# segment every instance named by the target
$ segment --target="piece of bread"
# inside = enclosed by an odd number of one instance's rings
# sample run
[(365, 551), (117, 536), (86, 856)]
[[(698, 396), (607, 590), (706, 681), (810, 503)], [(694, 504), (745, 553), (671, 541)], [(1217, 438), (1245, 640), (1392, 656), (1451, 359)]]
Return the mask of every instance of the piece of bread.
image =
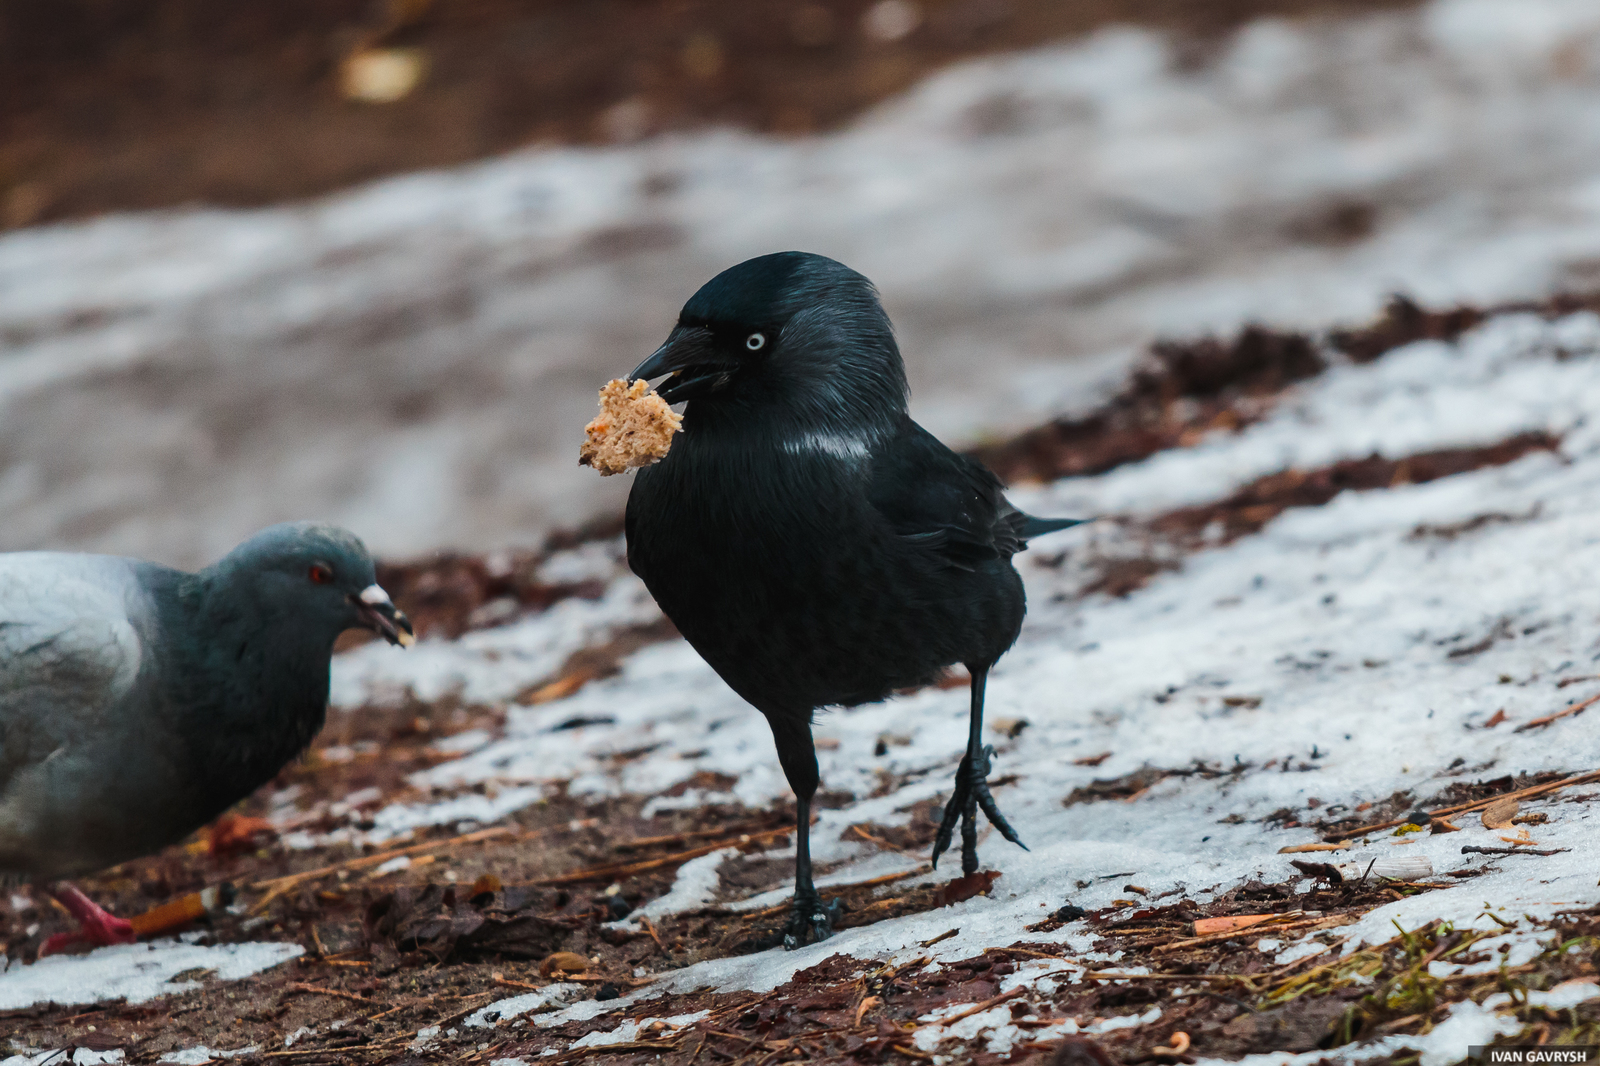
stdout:
[(678, 414), (641, 379), (630, 384), (622, 379), (612, 379), (599, 392), (600, 414), (585, 427), (586, 438), (580, 450), (579, 464), (588, 465), (607, 476), (652, 464), (665, 456), (671, 447), (673, 435), (681, 430), (682, 416)]

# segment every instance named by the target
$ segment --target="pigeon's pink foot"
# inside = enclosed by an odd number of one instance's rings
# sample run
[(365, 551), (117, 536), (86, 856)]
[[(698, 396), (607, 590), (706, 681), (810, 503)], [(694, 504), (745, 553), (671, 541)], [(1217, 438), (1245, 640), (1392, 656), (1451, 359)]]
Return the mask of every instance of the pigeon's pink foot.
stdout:
[(79, 923), (79, 929), (73, 932), (56, 934), (48, 938), (39, 950), (39, 957), (55, 954), (79, 942), (86, 942), (94, 947), (133, 943), (136, 938), (131, 923), (110, 914), (70, 884), (60, 884), (50, 888), (50, 894), (68, 910)]

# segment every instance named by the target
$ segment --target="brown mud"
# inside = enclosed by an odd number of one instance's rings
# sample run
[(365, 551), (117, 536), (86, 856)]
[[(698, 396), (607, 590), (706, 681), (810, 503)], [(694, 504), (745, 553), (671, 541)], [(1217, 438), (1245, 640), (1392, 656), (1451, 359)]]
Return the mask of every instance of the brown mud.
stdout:
[[(870, 0), (754, 4), (739, 0), (607, 0), (585, 3), (514, 0), (284, 0), (268, 4), (219, 4), (201, 0), (57, 0), (0, 5), (0, 229), (104, 213), (185, 205), (254, 206), (315, 195), (388, 175), (464, 163), (529, 145), (627, 141), (665, 131), (724, 125), (791, 136), (834, 128), (953, 61), (1074, 37), (1115, 22), (1174, 30), (1198, 58), (1216, 38), (1251, 18), (1341, 13), (1413, 6), (1410, 0), (984, 0), (919, 0), (908, 32), (890, 41), (867, 30)], [(342, 63), (354, 53), (372, 49), (416, 49), (425, 70), (418, 88), (396, 102), (377, 104), (348, 100), (340, 91)]]
[[(370, 815), (383, 804), (447, 799), (451, 792), (418, 790), (408, 775), (454, 757), (439, 741), (469, 730), (500, 731), (507, 709), (444, 699), (336, 711), (313, 749), (266, 790), (191, 842), (85, 881), (85, 890), (120, 914), (136, 914), (209, 885), (234, 885), (238, 904), (195, 925), (205, 942), (292, 940), (306, 949), (301, 959), (240, 981), (216, 982), (142, 1005), (39, 1006), (0, 1013), (0, 1029), (18, 1046), (124, 1048), (136, 1064), (182, 1048), (260, 1049), (240, 1061), (409, 1063), (534, 1058), (555, 1047), (554, 1061), (725, 1063), (926, 1061), (912, 1034), (930, 1009), (990, 1001), (1017, 968), (1064, 956), (1047, 935), (1070, 925), (1145, 975), (1062, 974), (1049, 994), (1030, 989), (996, 1004), (1026, 1032), (1045, 1029), (1050, 1018), (1104, 1019), (1162, 1009), (1159, 1021), (1082, 1038), (1021, 1041), (1011, 1061), (1057, 1053), (1103, 1063), (1172, 1062), (1285, 1048), (1327, 1048), (1380, 1033), (1422, 1032), (1459, 999), (1592, 975), (1597, 918), (1562, 920), (1588, 948), (1538, 960), (1518, 972), (1442, 983), (1426, 976), (1428, 960), (1472, 958), (1470, 938), (1441, 926), (1409, 935), (1333, 962), (1340, 928), (1373, 907), (1438, 885), (1390, 882), (1320, 883), (1310, 873), (1281, 883), (1248, 882), (1208, 901), (1150, 898), (1129, 874), (1125, 900), (1086, 916), (1065, 905), (978, 956), (932, 969), (833, 957), (770, 992), (648, 994), (619, 1013), (546, 1029), (509, 1017), (467, 1030), (462, 1019), (487, 1003), (560, 982), (574, 999), (623, 997), (688, 964), (769, 949), (785, 909), (737, 910), (736, 901), (788, 884), (794, 809), (709, 805), (643, 817), (647, 796), (583, 802), (560, 791), (490, 827), (460, 822), (373, 847), (330, 842), (297, 850), (259, 823), (268, 796), (296, 786), (290, 830), (325, 835), (371, 827)], [(1116, 455), (1134, 414), (1215, 401), (1217, 411), (1263, 402), (1321, 367), (1315, 343), (1262, 336), (1164, 349), (1165, 379), (1136, 380), (1099, 419), (1105, 439), (1040, 430), (1010, 452), (1054, 470), (1064, 455)], [(555, 537), (543, 552), (496, 560), (446, 555), (384, 567), (384, 579), (424, 629), (451, 635), (507, 618), (482, 607), (508, 600), (517, 616), (593, 589), (540, 583), (537, 564), (551, 551), (617, 535), (613, 524)], [(1346, 487), (1377, 488), (1509, 460), (1554, 442), (1534, 436), (1494, 447), (1406, 460), (1361, 460), (1342, 472), (1250, 486), (1204, 515), (1176, 511), (1152, 526), (1185, 552), (1203, 546), (1197, 532), (1221, 522), (1229, 536), (1249, 536), (1287, 506), (1318, 506)], [(918, 805), (906, 826), (855, 823), (844, 833), (904, 860), (903, 873), (838, 890), (844, 928), (930, 911), (993, 886), (993, 873), (954, 884), (922, 878), (939, 799)], [(1330, 840), (1362, 834), (1423, 808), (1441, 809), (1550, 783), (1488, 776), (1489, 767), (1464, 767), (1432, 797), (1398, 794), (1382, 805), (1277, 812), (1261, 830), (1314, 824)], [(631, 927), (607, 925), (668, 891), (682, 862), (724, 847), (744, 852), (748, 861), (724, 864), (720, 892), (710, 906)], [(1349, 357), (1377, 344), (1459, 334), (1482, 312), (1425, 312), (1397, 304), (1382, 323), (1343, 335)], [(522, 703), (562, 699), (642, 643), (672, 636), (646, 627), (577, 654), (557, 675), (529, 689)], [(31, 960), (44, 938), (68, 925), (37, 893), (32, 907), (0, 911), (0, 940), (12, 960)], [(1235, 774), (1249, 768), (1197, 766), (1148, 769), (1078, 789), (1064, 803), (1126, 801), (1168, 776)], [(713, 1013), (684, 1027), (641, 1028), (632, 1041), (569, 1052), (572, 1041), (628, 1020), (701, 1012)], [(1331, 950), (1282, 968), (1256, 945), (1278, 932), (1312, 936)], [(1526, 1026), (1553, 1037), (1600, 1023), (1588, 1006), (1558, 1020), (1524, 1008)], [(1268, 924), (1230, 935), (1196, 934), (1196, 920), (1269, 914)], [(960, 1063), (997, 1061), (988, 1052), (943, 1045)], [(715, 793), (733, 785), (724, 775), (691, 783)], [(565, 978), (551, 970), (552, 955), (583, 968)], [(1039, 442), (1068, 441), (1057, 455)], [(437, 1026), (437, 1043), (417, 1035)]]

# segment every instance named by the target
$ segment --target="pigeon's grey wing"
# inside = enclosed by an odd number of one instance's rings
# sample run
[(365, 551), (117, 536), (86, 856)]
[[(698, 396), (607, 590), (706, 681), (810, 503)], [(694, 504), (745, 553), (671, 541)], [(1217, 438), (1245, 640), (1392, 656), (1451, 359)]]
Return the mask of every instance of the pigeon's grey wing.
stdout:
[(138, 678), (143, 650), (139, 633), (129, 615), (140, 594), (128, 564), (114, 558), (46, 553), (0, 554), (0, 834), (3, 830), (5, 799), (20, 775), (87, 738), (102, 733)]
[(985, 560), (1007, 558), (1022, 548), (1021, 515), (1005, 500), (999, 479), (982, 464), (956, 454), (907, 416), (896, 435), (872, 450), (868, 498), (896, 532), (937, 552), (947, 564), (970, 569)]

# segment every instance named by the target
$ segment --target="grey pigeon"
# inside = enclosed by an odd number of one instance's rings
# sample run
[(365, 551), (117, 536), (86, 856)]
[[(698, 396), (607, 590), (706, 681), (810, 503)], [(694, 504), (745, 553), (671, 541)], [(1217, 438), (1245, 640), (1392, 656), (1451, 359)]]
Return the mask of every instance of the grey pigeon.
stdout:
[[(211, 567), (192, 574), (146, 562), (107, 556), (44, 552), (0, 554), (0, 872), (48, 883), (111, 866), (177, 842), (262, 785), (305, 748), (325, 722), (333, 642), (347, 628), (371, 628), (395, 645), (412, 643), (412, 626), (377, 583), (373, 561), (360, 539), (338, 527), (290, 522), (257, 533)], [(99, 944), (132, 940), (128, 923), (110, 916), (68, 884), (48, 888), (83, 924), (79, 937)], [(57, 936), (41, 955), (65, 941)]]

